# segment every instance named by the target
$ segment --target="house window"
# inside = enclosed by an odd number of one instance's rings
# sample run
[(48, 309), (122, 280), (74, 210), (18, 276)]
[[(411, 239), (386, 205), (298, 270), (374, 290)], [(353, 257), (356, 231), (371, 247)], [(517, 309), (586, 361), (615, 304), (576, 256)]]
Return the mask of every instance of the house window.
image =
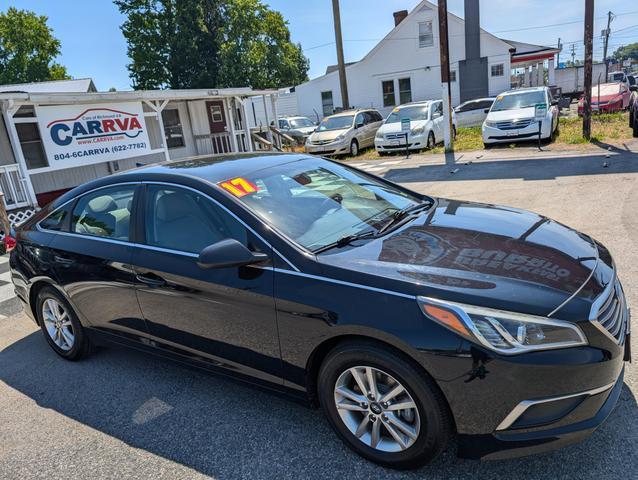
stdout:
[(28, 169), (35, 169), (49, 166), (49, 164), (44, 150), (38, 126), (36, 123), (17, 123), (15, 125), (25, 161)]
[(411, 88), (411, 79), (409, 78), (398, 79), (399, 87), (399, 100), (400, 104), (408, 103), (412, 101)]
[(450, 83), (456, 82), (457, 78), (456, 77), (456, 72), (455, 70), (451, 70), (450, 72), (449, 79)]
[(495, 65), (491, 65), (491, 76), (494, 77), (500, 77), (504, 75), (504, 64), (493, 64)]
[(385, 107), (396, 106), (395, 96), (394, 85), (394, 80), (382, 81), (383, 106)]
[(174, 148), (184, 147), (185, 143), (182, 125), (181, 123), (178, 109), (166, 109), (162, 111), (162, 119), (164, 126), (164, 133), (166, 141), (166, 144), (169, 149)]
[(329, 116), (334, 112), (334, 108), (332, 91), (325, 91), (321, 93), (322, 106), (323, 116)]
[(223, 122), (224, 120), (223, 114), (222, 111), (222, 107), (219, 105), (211, 105), (210, 108), (210, 112), (212, 121), (216, 123), (219, 122)]
[(419, 22), (419, 48), (432, 47), (433, 45), (433, 34), (432, 21), (425, 22)]

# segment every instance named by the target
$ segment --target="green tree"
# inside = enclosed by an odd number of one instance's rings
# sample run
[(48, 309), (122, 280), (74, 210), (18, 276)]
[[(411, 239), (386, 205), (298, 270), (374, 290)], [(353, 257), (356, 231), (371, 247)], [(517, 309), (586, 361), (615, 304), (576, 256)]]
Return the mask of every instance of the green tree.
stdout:
[(128, 66), (134, 89), (166, 88), (249, 87), (260, 88), (294, 85), (307, 79), (308, 61), (303, 54), (300, 46), (291, 42), (287, 24), (280, 13), (271, 10), (259, 0), (115, 0), (116, 5), (127, 18), (121, 29), (128, 43), (128, 54), (132, 61)]
[(612, 56), (615, 60), (620, 61), (631, 59), (638, 59), (638, 43), (632, 43), (625, 46), (619, 48), (614, 52)]
[(20, 83), (62, 79), (69, 78), (65, 68), (53, 60), (60, 54), (60, 41), (53, 36), (53, 32), (47, 25), (47, 16), (39, 16), (32, 12), (11, 7), (4, 13), (0, 12), (0, 84)]

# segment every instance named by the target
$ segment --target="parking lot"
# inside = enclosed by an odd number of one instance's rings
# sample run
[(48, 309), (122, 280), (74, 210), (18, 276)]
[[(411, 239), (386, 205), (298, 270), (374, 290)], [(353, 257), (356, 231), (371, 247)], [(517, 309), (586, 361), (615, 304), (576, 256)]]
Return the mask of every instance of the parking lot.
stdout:
[[(485, 463), (456, 459), (452, 447), (431, 465), (414, 472), (399, 472), (380, 468), (351, 453), (332, 432), (321, 413), (274, 394), (133, 351), (102, 349), (86, 360), (75, 363), (63, 361), (52, 352), (35, 325), (10, 302), (4, 318), (0, 317), (0, 478), (208, 478), (362, 478), (593, 478), (602, 479), (631, 478), (638, 470), (638, 368), (629, 364), (625, 374), (625, 385), (617, 407), (605, 424), (588, 441), (556, 452), (523, 459)], [(614, 148), (609, 154), (582, 155), (551, 152), (525, 159), (524, 153), (497, 152), (487, 156), (469, 155), (455, 160), (434, 157), (390, 157), (374, 161), (349, 161), (356, 166), (422, 192), (440, 196), (511, 205), (539, 212), (583, 231), (607, 245), (614, 255), (630, 306), (638, 309), (638, 252), (635, 239), (638, 232), (638, 154)], [(638, 343), (634, 334), (633, 351), (638, 353)]]

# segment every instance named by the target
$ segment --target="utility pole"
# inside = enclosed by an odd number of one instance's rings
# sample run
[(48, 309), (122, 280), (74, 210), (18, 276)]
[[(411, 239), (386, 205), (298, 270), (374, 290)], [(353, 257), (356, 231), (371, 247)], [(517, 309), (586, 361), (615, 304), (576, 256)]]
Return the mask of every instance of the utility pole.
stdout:
[(607, 81), (608, 75), (608, 70), (609, 64), (607, 56), (609, 39), (610, 32), (610, 25), (613, 19), (613, 13), (609, 10), (608, 15), (607, 29), (604, 32), (604, 47), (603, 60), (605, 64), (605, 81)]
[(594, 6), (594, 0), (585, 0), (585, 14), (584, 37), (585, 50), (584, 67), (584, 98), (583, 121), (583, 136), (586, 140), (590, 140), (591, 136), (591, 105), (592, 83), (593, 42)]
[(560, 68), (560, 53), (562, 50), (561, 38), (559, 36), (557, 46), (558, 51), (557, 55), (556, 66), (558, 68)]
[(350, 105), (348, 94), (347, 80), (346, 75), (343, 50), (342, 34), (341, 30), (340, 13), (339, 0), (332, 0), (333, 12), (333, 16), (337, 54), (338, 65), (340, 85), (341, 92), (342, 104), (344, 110), (348, 109)]
[(444, 142), (446, 151), (453, 151), (453, 128), (451, 102), (451, 95), (450, 76), (448, 34), (447, 9), (447, 0), (439, 0), (438, 5), (439, 34), (440, 46), (441, 81), (443, 104), (444, 128)]

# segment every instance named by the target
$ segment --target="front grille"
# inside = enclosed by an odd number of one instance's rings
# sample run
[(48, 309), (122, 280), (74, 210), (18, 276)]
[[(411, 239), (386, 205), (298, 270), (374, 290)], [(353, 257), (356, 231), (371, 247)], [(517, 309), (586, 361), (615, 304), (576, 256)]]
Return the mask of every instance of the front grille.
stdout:
[(394, 133), (390, 134), (386, 134), (385, 137), (386, 140), (392, 140), (396, 139), (405, 140), (405, 133)]
[(531, 124), (533, 119), (523, 119), (507, 121), (497, 122), (496, 124), (498, 129), (505, 130), (522, 129), (527, 127)]
[(332, 139), (330, 140), (315, 140), (310, 143), (313, 145), (325, 145), (333, 142), (334, 140)]
[(626, 325), (629, 315), (623, 291), (619, 281), (615, 279), (612, 288), (606, 289), (602, 295), (608, 295), (602, 300), (602, 304), (595, 314), (594, 320), (620, 344), (624, 343), (626, 330)]

